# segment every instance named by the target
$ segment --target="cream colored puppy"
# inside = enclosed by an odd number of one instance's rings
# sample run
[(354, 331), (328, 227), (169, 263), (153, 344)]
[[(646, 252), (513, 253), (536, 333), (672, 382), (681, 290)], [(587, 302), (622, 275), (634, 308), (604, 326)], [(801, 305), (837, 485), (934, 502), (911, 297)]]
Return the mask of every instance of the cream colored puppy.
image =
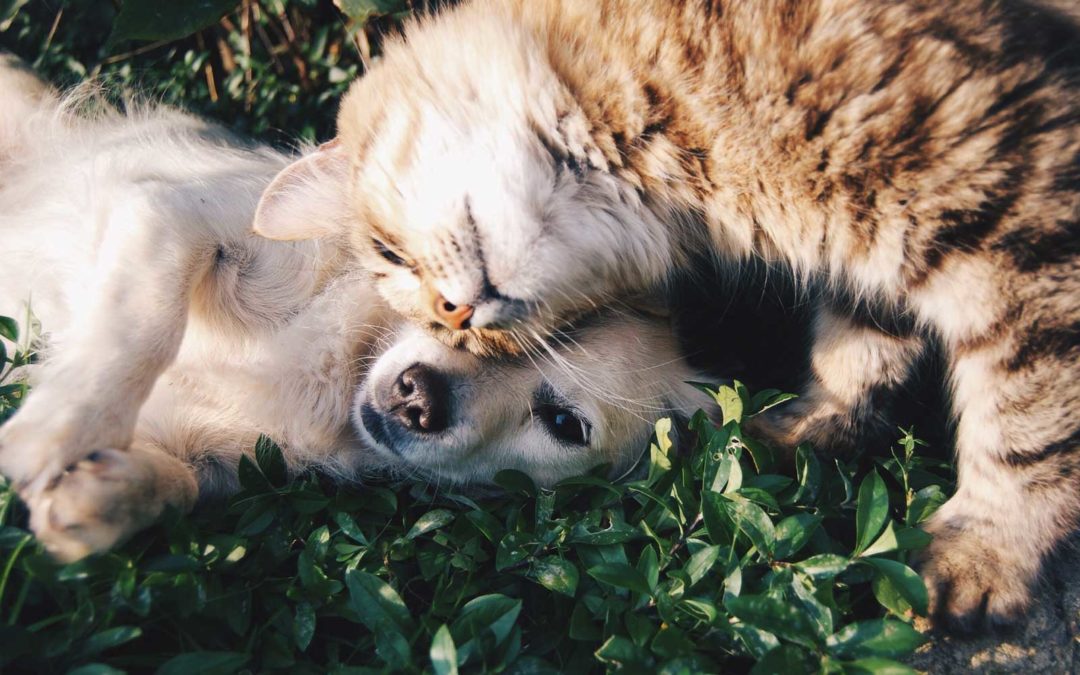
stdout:
[(696, 378), (679, 356), (666, 321), (642, 315), (595, 315), (563, 335), (564, 343), (539, 343), (522, 358), (487, 362), (436, 342), (417, 329), (403, 327), (378, 298), (366, 271), (346, 268), (337, 241), (276, 243), (249, 234), (256, 206), (272, 177), (292, 159), (265, 147), (244, 144), (212, 125), (175, 111), (157, 109), (118, 113), (89, 96), (60, 99), (11, 61), (0, 62), (0, 148), (18, 148), (0, 159), (0, 315), (21, 316), (28, 298), (46, 330), (42, 362), (27, 373), (34, 390), (17, 414), (0, 429), (0, 473), (10, 479), (31, 510), (31, 527), (50, 551), (65, 561), (108, 548), (156, 519), (167, 505), (189, 509), (201, 494), (232, 489), (238, 459), (264, 432), (282, 446), (291, 471), (315, 467), (345, 480), (382, 470), (456, 484), (488, 481), (499, 469), (515, 467), (545, 485), (607, 461), (618, 474), (632, 465), (658, 416), (691, 411), (704, 402), (685, 381)]

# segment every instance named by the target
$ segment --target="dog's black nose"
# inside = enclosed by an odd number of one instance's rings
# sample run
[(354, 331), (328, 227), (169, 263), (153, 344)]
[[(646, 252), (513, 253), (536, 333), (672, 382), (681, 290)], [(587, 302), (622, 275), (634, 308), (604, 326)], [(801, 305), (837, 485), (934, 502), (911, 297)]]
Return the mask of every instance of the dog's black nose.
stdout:
[(414, 364), (402, 372), (392, 386), (388, 403), (391, 413), (402, 426), (411, 431), (421, 433), (436, 433), (444, 431), (448, 427), (449, 407), (449, 383), (444, 375), (431, 367), (421, 364)]

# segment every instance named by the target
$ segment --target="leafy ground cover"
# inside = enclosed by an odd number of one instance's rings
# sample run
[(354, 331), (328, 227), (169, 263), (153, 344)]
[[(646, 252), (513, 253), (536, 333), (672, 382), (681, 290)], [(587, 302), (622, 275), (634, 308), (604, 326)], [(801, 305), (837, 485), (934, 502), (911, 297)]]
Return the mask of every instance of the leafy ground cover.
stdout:
[[(415, 484), (332, 485), (313, 475), (286, 482), (279, 450), (264, 440), (238, 468), (244, 490), (229, 500), (186, 517), (174, 513), (115, 552), (64, 567), (50, 562), (25, 528), (26, 514), (11, 491), (0, 488), (0, 670), (7, 672), (433, 672), (906, 672), (898, 660), (923, 641), (908, 622), (926, 603), (926, 590), (907, 562), (911, 551), (926, 542), (917, 527), (944, 499), (952, 484), (948, 467), (918, 454), (919, 441), (908, 430), (893, 448), (844, 462), (801, 447), (791, 467), (742, 433), (743, 421), (783, 398), (773, 391), (752, 395), (737, 384), (712, 389), (725, 424), (716, 427), (702, 414), (692, 420), (695, 441), (683, 453), (672, 448), (670, 422), (662, 420), (637, 480), (613, 485), (601, 469), (544, 491), (513, 471), (500, 474), (501, 493), (480, 498)], [(61, 86), (94, 75), (219, 119), (239, 131), (280, 143), (327, 138), (339, 94), (378, 52), (378, 38), (418, 3), (390, 0), (267, 0), (153, 3), (128, 0), (121, 5), (83, 0), (0, 0), (0, 42)], [(18, 347), (0, 353), (0, 424), (28, 393), (13, 372), (32, 359), (32, 325), (0, 317), (0, 333)], [(167, 5), (186, 9), (178, 14), (137, 12)]]
[[(11, 491), (0, 494), (0, 666), (8, 672), (397, 672), (741, 672), (908, 672), (897, 661), (924, 641), (909, 623), (913, 612), (926, 611), (926, 587), (905, 560), (927, 537), (916, 528), (946, 497), (942, 465), (917, 455), (918, 440), (906, 432), (889, 456), (855, 464), (822, 457), (803, 446), (790, 469), (778, 464), (768, 449), (743, 435), (741, 422), (785, 398), (773, 390), (753, 396), (737, 383), (712, 390), (725, 423), (717, 427), (701, 412), (690, 422), (697, 439), (688, 455), (673, 451), (669, 419), (660, 421), (637, 480), (617, 485), (605, 479), (602, 468), (546, 491), (515, 471), (498, 474), (502, 495), (477, 498), (415, 484), (334, 487), (311, 475), (288, 482), (279, 450), (265, 439), (237, 467), (244, 489), (219, 508), (205, 508), (189, 518), (173, 514), (117, 551), (62, 567), (51, 562), (24, 528), (25, 516)], [(24, 397), (22, 385), (0, 380), (0, 415), (7, 415)], [(6, 374), (30, 358), (24, 349), (9, 355)], [(18, 343), (15, 322), (0, 318), (0, 331)]]

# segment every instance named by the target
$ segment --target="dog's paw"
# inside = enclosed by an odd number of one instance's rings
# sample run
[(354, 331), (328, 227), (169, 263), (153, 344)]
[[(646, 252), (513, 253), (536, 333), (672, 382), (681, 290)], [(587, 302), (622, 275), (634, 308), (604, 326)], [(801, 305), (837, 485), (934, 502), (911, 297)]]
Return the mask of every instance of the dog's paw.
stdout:
[(929, 617), (934, 628), (949, 632), (969, 635), (990, 630), (1008, 629), (1024, 616), (1031, 603), (1031, 591), (1037, 575), (1039, 562), (1001, 545), (988, 533), (933, 519), (924, 529), (933, 536), (931, 543), (919, 554), (916, 565), (923, 577), (930, 598)]
[(169, 471), (178, 460), (135, 451), (109, 448), (93, 451), (66, 467), (24, 498), (30, 509), (30, 526), (47, 551), (60, 561), (69, 562), (91, 554), (108, 550), (158, 518), (168, 503), (187, 508), (193, 502), (197, 489), (193, 478), (187, 470)]

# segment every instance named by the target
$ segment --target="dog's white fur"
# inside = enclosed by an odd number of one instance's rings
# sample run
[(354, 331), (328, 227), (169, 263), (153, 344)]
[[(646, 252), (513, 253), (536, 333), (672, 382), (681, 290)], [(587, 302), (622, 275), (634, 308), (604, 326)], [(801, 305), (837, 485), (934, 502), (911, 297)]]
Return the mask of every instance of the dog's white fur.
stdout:
[[(200, 494), (231, 489), (237, 460), (264, 432), (283, 447), (291, 471), (314, 466), (346, 480), (385, 469), (445, 482), (485, 482), (500, 468), (518, 468), (546, 485), (605, 461), (625, 471), (661, 414), (690, 411), (700, 403), (684, 380), (694, 379), (664, 321), (632, 315), (603, 315), (569, 337), (566, 345), (516, 360), (485, 362), (465, 352), (455, 352), (415, 329), (402, 329), (374, 292), (364, 270), (348, 269), (334, 239), (284, 244), (250, 234), (255, 207), (273, 176), (293, 159), (268, 148), (243, 144), (221, 129), (174, 110), (135, 107), (120, 115), (92, 92), (60, 98), (9, 59), (0, 64), (0, 149), (0, 246), (0, 315), (23, 316), (27, 299), (46, 330), (42, 363), (27, 373), (35, 386), (26, 403), (0, 431), (0, 472), (11, 480), (31, 509), (31, 526), (50, 551), (63, 560), (106, 549), (156, 518), (167, 505), (188, 509)], [(372, 404), (385, 419), (393, 414), (379, 398), (404, 369), (417, 362), (439, 369), (450, 383), (451, 413), (447, 432), (427, 437), (400, 434), (392, 444), (376, 442), (357, 415), (357, 432), (349, 423), (352, 411)], [(559, 401), (592, 426), (592, 438), (585, 448), (558, 442), (534, 413), (540, 391), (557, 391)], [(367, 362), (392, 343), (364, 381)]]

